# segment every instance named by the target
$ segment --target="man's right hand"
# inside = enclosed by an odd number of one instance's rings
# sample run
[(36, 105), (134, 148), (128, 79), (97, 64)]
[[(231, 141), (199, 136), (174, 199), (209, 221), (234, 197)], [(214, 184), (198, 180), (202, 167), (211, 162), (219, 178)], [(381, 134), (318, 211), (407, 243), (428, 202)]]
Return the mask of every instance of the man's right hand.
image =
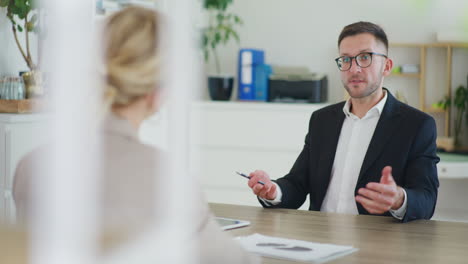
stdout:
[[(252, 178), (248, 181), (248, 186), (252, 189), (254, 194), (262, 198), (269, 200), (273, 200), (276, 198), (277, 194), (276, 186), (270, 179), (269, 175), (264, 171), (260, 170), (257, 170), (253, 172), (248, 175)], [(259, 183), (258, 182), (260, 181), (266, 184), (263, 185)]]

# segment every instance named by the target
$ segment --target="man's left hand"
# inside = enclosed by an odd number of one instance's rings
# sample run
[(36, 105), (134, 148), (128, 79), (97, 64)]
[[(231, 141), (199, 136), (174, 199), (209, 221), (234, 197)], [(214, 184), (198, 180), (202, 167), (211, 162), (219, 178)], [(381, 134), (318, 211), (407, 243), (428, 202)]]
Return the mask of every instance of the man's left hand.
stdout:
[(386, 166), (382, 171), (382, 176), (379, 183), (373, 182), (368, 183), (365, 188), (361, 188), (358, 190), (358, 194), (355, 198), (369, 213), (374, 214), (382, 214), (390, 210), (390, 209), (395, 210), (399, 209), (403, 205), (404, 199), (404, 194), (403, 189), (399, 186), (397, 186), (391, 174), (392, 170), (392, 166)]

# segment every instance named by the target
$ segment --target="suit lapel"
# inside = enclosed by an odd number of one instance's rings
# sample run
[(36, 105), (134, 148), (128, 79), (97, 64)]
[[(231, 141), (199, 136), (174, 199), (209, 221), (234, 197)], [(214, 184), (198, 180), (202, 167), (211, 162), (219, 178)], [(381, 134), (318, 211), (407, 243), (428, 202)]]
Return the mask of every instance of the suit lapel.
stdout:
[(387, 89), (387, 101), (378, 122), (364, 159), (359, 175), (358, 182), (362, 180), (365, 173), (373, 163), (384, 148), (386, 144), (398, 127), (398, 124), (401, 118), (399, 111), (398, 101), (394, 98)]

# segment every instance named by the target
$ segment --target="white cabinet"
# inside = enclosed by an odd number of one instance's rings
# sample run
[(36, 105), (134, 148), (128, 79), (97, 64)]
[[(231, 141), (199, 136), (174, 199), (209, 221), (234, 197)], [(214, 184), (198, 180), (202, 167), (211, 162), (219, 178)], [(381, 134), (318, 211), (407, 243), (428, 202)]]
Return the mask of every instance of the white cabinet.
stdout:
[(47, 118), (45, 115), (37, 114), (0, 114), (0, 219), (13, 222), (15, 214), (14, 205), (12, 195), (13, 176), (18, 162), (23, 156), (36, 147), (45, 142), (47, 133), (46, 134)]
[(441, 161), (438, 165), (438, 175), (440, 179), (468, 179), (468, 156), (465, 155), (455, 154), (440, 153), (439, 156)]

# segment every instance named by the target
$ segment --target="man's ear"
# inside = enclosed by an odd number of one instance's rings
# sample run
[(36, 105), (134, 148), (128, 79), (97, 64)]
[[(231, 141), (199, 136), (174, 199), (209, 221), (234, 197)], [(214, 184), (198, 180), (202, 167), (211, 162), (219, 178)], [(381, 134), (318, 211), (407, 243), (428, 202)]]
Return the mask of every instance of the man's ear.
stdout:
[(387, 58), (386, 61), (384, 68), (383, 75), (385, 76), (389, 76), (391, 73), (393, 66), (393, 61), (389, 58)]

